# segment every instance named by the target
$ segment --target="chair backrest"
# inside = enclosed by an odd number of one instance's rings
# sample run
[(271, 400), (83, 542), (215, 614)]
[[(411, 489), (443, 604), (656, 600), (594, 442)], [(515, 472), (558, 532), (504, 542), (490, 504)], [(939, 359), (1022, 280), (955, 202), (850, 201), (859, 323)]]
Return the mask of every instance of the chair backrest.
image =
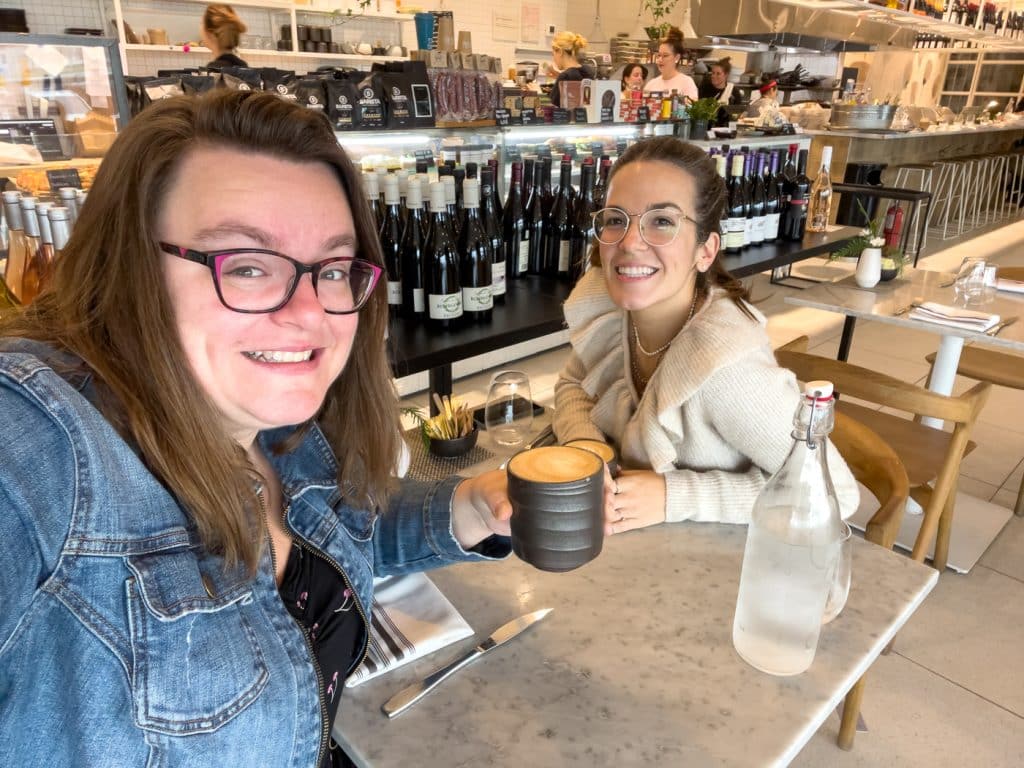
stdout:
[(892, 549), (901, 525), (909, 493), (909, 482), (903, 463), (892, 447), (870, 428), (841, 412), (836, 412), (834, 428), (830, 438), (846, 462), (857, 481), (870, 490), (879, 503), (879, 508), (865, 527), (865, 538), (888, 549)]
[(1024, 266), (1017, 267), (1007, 266), (1001, 266), (997, 268), (997, 277), (1002, 278), (1020, 281), (1024, 281)]
[(908, 383), (885, 374), (850, 363), (814, 355), (798, 350), (807, 346), (807, 337), (801, 337), (776, 350), (775, 354), (778, 364), (793, 371), (801, 381), (826, 380), (832, 382), (839, 393), (920, 416), (930, 417), (963, 425), (971, 424), (984, 403), (981, 395), (990, 385), (982, 382), (960, 396), (948, 396), (932, 392), (924, 387)]

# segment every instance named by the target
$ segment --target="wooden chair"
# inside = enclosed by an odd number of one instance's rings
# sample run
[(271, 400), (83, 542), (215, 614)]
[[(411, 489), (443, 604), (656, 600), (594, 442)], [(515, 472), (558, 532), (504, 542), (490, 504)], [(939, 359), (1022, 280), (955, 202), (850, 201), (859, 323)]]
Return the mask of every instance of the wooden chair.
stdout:
[[(1009, 353), (968, 344), (962, 351), (958, 365), (957, 374), (976, 380), (1024, 391), (1024, 357)], [(1024, 281), (1024, 267), (1000, 267), (997, 271), (998, 277)], [(1024, 479), (1023, 477), (1014, 508), (1016, 516), (1024, 516)], [(934, 365), (936, 355), (932, 353), (925, 358)]]
[[(906, 471), (898, 455), (877, 433), (842, 412), (835, 412), (835, 425), (830, 438), (858, 481), (872, 492), (880, 506), (865, 527), (865, 539), (888, 549), (892, 549), (901, 524), (909, 492), (909, 483)], [(867, 676), (863, 675), (845, 697), (837, 745), (844, 750), (852, 749)]]
[(894, 449), (906, 469), (912, 496), (923, 508), (923, 520), (912, 551), (912, 559), (924, 563), (931, 541), (936, 541), (932, 565), (941, 572), (946, 566), (960, 461), (975, 447), (969, 440), (970, 431), (991, 390), (990, 383), (981, 382), (959, 397), (942, 395), (878, 372), (845, 362), (807, 354), (807, 337), (801, 337), (775, 351), (779, 364), (794, 371), (801, 381), (826, 380), (834, 383), (836, 391), (848, 396), (918, 416), (928, 416), (953, 423), (953, 432), (949, 433), (882, 410), (875, 410), (840, 398), (838, 409), (875, 432)]

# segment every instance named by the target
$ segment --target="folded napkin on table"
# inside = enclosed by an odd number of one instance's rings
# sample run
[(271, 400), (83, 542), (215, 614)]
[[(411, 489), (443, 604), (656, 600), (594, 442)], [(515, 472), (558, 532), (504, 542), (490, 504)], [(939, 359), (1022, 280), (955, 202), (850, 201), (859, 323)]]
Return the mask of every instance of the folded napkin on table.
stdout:
[(998, 290), (1020, 293), (1024, 293), (1024, 281), (1007, 278), (997, 278), (996, 286)]
[(926, 302), (914, 307), (908, 314), (909, 318), (980, 332), (986, 331), (999, 323), (1000, 319), (999, 315), (944, 305), (933, 302)]
[(359, 684), (457, 641), (473, 635), (473, 630), (448, 600), (424, 573), (402, 575), (375, 580), (368, 654), (363, 663), (350, 677), (345, 684), (350, 687)]

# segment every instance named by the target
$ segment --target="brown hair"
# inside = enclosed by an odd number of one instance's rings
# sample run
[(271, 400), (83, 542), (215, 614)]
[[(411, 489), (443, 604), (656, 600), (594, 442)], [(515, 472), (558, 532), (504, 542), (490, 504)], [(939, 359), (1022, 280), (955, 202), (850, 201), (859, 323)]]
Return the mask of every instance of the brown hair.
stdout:
[[(706, 243), (711, 232), (720, 232), (720, 223), (726, 207), (727, 193), (724, 181), (718, 173), (715, 164), (701, 148), (668, 135), (639, 141), (627, 148), (614, 164), (608, 178), (609, 188), (615, 176), (623, 168), (635, 162), (660, 162), (667, 163), (685, 172), (694, 181), (694, 215), (696, 219), (697, 239), (698, 244)], [(733, 302), (749, 317), (754, 318), (747, 305), (750, 300), (749, 294), (741, 281), (730, 274), (715, 255), (709, 270), (697, 273), (697, 288), (702, 291), (710, 284), (722, 288)], [(599, 264), (599, 253), (596, 247), (591, 252), (591, 261), (595, 266)]]
[(659, 41), (659, 45), (668, 45), (674, 54), (680, 56), (680, 61), (685, 54), (684, 39), (683, 32), (678, 28), (672, 25), (669, 29), (665, 37)]
[(621, 90), (625, 90), (628, 84), (627, 80), (636, 68), (639, 68), (643, 73), (645, 81), (648, 75), (648, 69), (641, 63), (634, 62), (626, 64), (623, 70), (621, 80)]
[(225, 51), (232, 51), (238, 47), (241, 35), (247, 31), (247, 27), (231, 6), (226, 4), (209, 4), (206, 9), (202, 18), (203, 28), (216, 39), (218, 46)]
[[(305, 164), (322, 163), (335, 172), (353, 213), (358, 256), (381, 266), (383, 262), (370, 211), (361, 192), (359, 177), (322, 113), (310, 111), (265, 92), (216, 90), (199, 97), (176, 97), (156, 102), (131, 121), (107, 153), (50, 285), (29, 307), (0, 323), (0, 334), (41, 340), (78, 355), (95, 375), (104, 414), (137, 449), (149, 470), (170, 490), (195, 521), (204, 544), (232, 564), (240, 561), (255, 570), (263, 540), (252, 468), (240, 446), (221, 427), (221, 416), (192, 374), (173, 320), (174, 312), (165, 283), (155, 228), (161, 208), (185, 158), (196, 147), (224, 147)], [(347, 366), (330, 388), (317, 419), (337, 457), (339, 484), (347, 501), (370, 509), (384, 504), (400, 441), (397, 400), (383, 342), (388, 324), (385, 294), (377, 289), (361, 311)], [(284, 453), (300, 441), (306, 424), (277, 449)]]
[(588, 41), (583, 37), (573, 32), (563, 31), (554, 36), (552, 44), (552, 48), (561, 50), (574, 58), (578, 58), (579, 54), (586, 48)]
[(712, 63), (711, 67), (718, 67), (723, 70), (724, 74), (729, 75), (731, 72), (732, 66), (730, 57), (724, 57)]

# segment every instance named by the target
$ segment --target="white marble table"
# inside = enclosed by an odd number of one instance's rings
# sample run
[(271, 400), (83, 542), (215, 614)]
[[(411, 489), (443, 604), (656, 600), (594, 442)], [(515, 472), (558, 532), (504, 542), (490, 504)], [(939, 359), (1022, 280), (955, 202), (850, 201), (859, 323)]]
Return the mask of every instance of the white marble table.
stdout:
[[(938, 337), (936, 357), (929, 383), (931, 391), (949, 395), (952, 391), (960, 356), (965, 340), (1011, 352), (1024, 353), (1024, 317), (995, 334), (960, 329), (911, 318), (907, 310), (911, 304), (931, 301), (948, 305), (957, 304), (952, 284), (953, 274), (919, 269), (908, 269), (903, 277), (870, 289), (860, 289), (850, 277), (836, 283), (821, 284), (786, 297), (786, 303), (847, 315), (843, 340), (840, 345), (840, 359), (845, 359), (855, 319), (869, 319), (893, 326), (933, 333)], [(962, 493), (957, 493), (957, 510), (951, 535), (948, 566), (965, 574), (971, 569), (1012, 516), (1009, 510)], [(998, 314), (1004, 319), (1024, 315), (1024, 295), (999, 290), (991, 303), (970, 308)], [(900, 548), (912, 549), (922, 520), (921, 514), (907, 514), (896, 538)], [(861, 510), (852, 522), (862, 528), (871, 513)], [(924, 423), (941, 426), (935, 419), (924, 419)]]
[[(854, 579), (849, 601), (839, 618), (824, 628), (813, 667), (801, 676), (778, 679), (745, 664), (732, 648), (731, 633), (746, 527), (683, 523), (653, 527), (606, 539), (604, 551), (594, 562), (567, 574), (542, 573), (514, 558), (498, 563), (463, 564), (432, 572), (430, 576), (473, 627), (477, 636), (345, 692), (333, 734), (360, 765), (378, 768), (417, 766), (545, 766), (784, 766), (798, 753), (936, 584), (938, 572), (859, 539), (854, 539)], [(459, 673), (403, 715), (388, 721), (379, 708), (391, 695), (471, 647), (508, 619), (546, 606), (554, 609), (549, 618)]]

